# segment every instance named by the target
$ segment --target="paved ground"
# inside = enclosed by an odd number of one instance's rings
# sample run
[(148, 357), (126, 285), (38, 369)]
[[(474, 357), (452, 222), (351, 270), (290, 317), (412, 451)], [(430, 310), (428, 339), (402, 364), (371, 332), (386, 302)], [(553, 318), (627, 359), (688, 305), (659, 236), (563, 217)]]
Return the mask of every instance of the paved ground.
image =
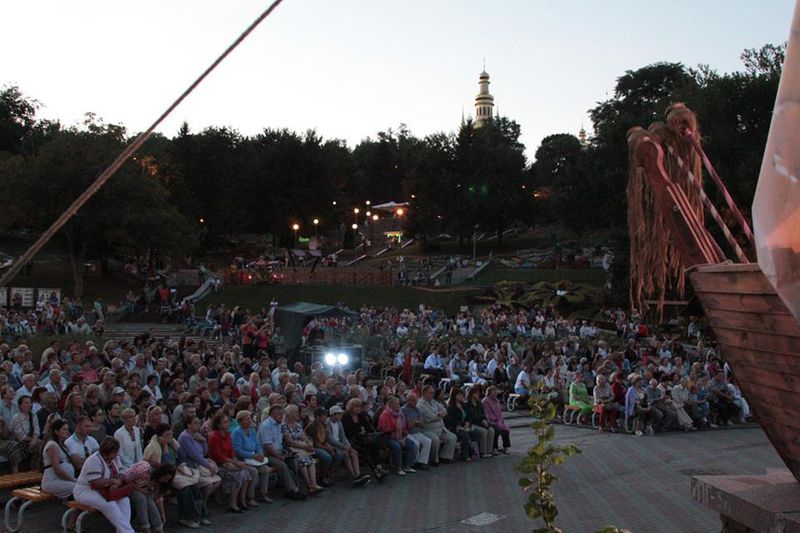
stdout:
[[(708, 431), (689, 434), (675, 433), (639, 438), (628, 435), (599, 434), (588, 429), (556, 426), (558, 441), (577, 444), (584, 452), (558, 468), (557, 498), (561, 512), (558, 522), (565, 532), (592, 532), (609, 523), (636, 532), (707, 532), (720, 530), (717, 516), (691, 500), (689, 490), (690, 476), (700, 474), (762, 473), (768, 467), (781, 467), (782, 463), (759, 428)], [(530, 430), (514, 427), (511, 439), (517, 454), (484, 460), (474, 464), (455, 464), (401, 478), (394, 475), (384, 484), (358, 489), (336, 487), (315, 498), (299, 503), (282, 500), (241, 515), (225, 515), (219, 505), (212, 508), (212, 525), (200, 531), (271, 531), (352, 533), (357, 532), (529, 532), (534, 524), (525, 517), (522, 507), (525, 499), (517, 484), (518, 474), (514, 471), (525, 446), (533, 443)], [(30, 508), (24, 531), (58, 531), (58, 521), (61, 513), (57, 505), (45, 504)], [(92, 533), (109, 531), (108, 524), (94, 517), (86, 523)], [(480, 516), (489, 524), (480, 526), (463, 524), (464, 520), (483, 513), (497, 516)], [(167, 531), (189, 531), (170, 526)]]

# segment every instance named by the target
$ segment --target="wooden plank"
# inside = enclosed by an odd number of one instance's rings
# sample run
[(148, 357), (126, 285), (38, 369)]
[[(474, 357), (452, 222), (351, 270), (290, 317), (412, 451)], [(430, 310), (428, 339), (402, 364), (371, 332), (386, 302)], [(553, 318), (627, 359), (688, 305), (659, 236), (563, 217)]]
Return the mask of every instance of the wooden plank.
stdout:
[(744, 340), (750, 338), (755, 335), (768, 335), (776, 339), (786, 339), (790, 344), (795, 343), (799, 345), (798, 352), (800, 354), (800, 328), (794, 327), (789, 327), (786, 331), (772, 332), (765, 332), (765, 328), (758, 328), (746, 327), (742, 328), (732, 326), (724, 321), (717, 321), (717, 324), (714, 328), (715, 333), (722, 330), (742, 336)]
[(718, 327), (714, 330), (720, 345), (734, 346), (746, 349), (751, 349), (756, 348), (760, 351), (764, 352), (781, 354), (795, 357), (800, 355), (800, 338), (796, 337), (788, 337), (765, 333), (747, 332)]
[(741, 311), (752, 313), (763, 313), (789, 315), (790, 314), (784, 303), (775, 295), (758, 295), (736, 294), (708, 293), (696, 291), (697, 296), (706, 311), (712, 310)]
[(760, 402), (757, 398), (749, 403), (754, 414), (756, 414), (760, 417), (766, 417), (775, 422), (778, 422), (794, 429), (796, 432), (800, 431), (800, 421), (798, 421), (794, 410)]
[(797, 376), (800, 376), (800, 358), (795, 358), (777, 354), (764, 354), (759, 352), (747, 353), (743, 349), (726, 346), (723, 354), (734, 370), (734, 374), (738, 376), (742, 365), (759, 368), (763, 370), (778, 373), (784, 373)]
[(749, 382), (767, 388), (772, 388), (789, 393), (785, 396), (788, 402), (794, 393), (800, 396), (800, 376), (789, 374), (783, 374), (748, 365), (740, 364), (733, 368), (739, 383)]
[(6, 489), (18, 487), (22, 485), (40, 483), (42, 473), (31, 471), (21, 473), (8, 475), (4, 476), (0, 476), (0, 489)]
[(696, 292), (711, 293), (736, 294), (775, 294), (775, 290), (761, 271), (740, 273), (734, 272), (706, 273), (702, 272), (694, 272), (689, 275), (693, 286)]
[(758, 332), (767, 332), (780, 334), (788, 336), (800, 336), (800, 327), (791, 315), (779, 315), (732, 311), (713, 309), (706, 309), (706, 315), (712, 328), (719, 327), (731, 329)]
[(718, 264), (700, 265), (691, 270), (692, 272), (711, 273), (716, 273), (721, 272), (725, 273), (734, 272), (738, 273), (753, 272), (761, 272), (761, 270), (757, 263), (727, 263), (725, 264)]

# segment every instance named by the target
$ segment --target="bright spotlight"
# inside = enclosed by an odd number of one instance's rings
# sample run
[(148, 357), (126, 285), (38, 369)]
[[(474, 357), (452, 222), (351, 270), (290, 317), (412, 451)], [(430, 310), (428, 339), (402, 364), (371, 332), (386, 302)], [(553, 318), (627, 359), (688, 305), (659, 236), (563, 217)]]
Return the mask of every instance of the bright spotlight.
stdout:
[(329, 366), (332, 366), (336, 364), (337, 358), (335, 354), (330, 352), (329, 352), (324, 355), (324, 359), (325, 363)]
[(348, 364), (349, 360), (349, 358), (347, 354), (343, 353), (339, 353), (336, 358), (338, 363), (338, 364), (343, 366)]

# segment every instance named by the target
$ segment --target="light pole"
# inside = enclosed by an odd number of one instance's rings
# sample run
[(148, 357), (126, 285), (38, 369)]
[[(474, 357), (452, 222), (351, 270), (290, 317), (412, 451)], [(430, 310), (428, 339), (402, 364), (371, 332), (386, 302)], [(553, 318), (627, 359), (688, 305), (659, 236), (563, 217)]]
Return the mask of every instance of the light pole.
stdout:
[(476, 264), (476, 252), (477, 232), (478, 227), (477, 223), (474, 227), (473, 236), (473, 264)]
[(298, 240), (298, 231), (300, 226), (296, 223), (292, 225), (292, 228), (294, 232), (294, 247), (297, 248)]
[(353, 240), (353, 258), (355, 261), (356, 255), (356, 250), (357, 244), (356, 246), (357, 235), (357, 231), (358, 225), (354, 222), (351, 227), (353, 230), (354, 235)]
[(319, 219), (315, 218), (313, 221), (315, 233), (315, 238), (319, 237), (318, 236), (318, 229)]
[(402, 224), (402, 218), (404, 214), (404, 210), (402, 208), (398, 208), (396, 211), (396, 215), (400, 220), (400, 229), (398, 243), (400, 249), (402, 249), (402, 237), (403, 233)]

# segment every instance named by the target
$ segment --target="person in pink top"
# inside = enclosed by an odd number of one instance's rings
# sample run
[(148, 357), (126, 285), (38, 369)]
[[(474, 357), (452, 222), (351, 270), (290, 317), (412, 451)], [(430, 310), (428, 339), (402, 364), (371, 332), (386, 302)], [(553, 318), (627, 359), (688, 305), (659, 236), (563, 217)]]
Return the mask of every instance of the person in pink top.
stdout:
[(404, 415), (401, 410), (398, 398), (393, 396), (388, 399), (386, 406), (379, 417), (378, 431), (386, 434), (393, 461), (397, 469), (397, 474), (402, 476), (417, 471), (411, 467), (417, 462), (418, 448), (417, 442), (408, 437), (408, 430)]
[[(498, 452), (507, 453), (510, 446), (510, 431), (504, 419), (501, 405), (498, 399), (498, 391), (496, 387), (491, 386), (486, 389), (486, 394), (482, 401), (484, 412), (490, 427), (494, 428), (494, 439), (493, 452)], [(498, 441), (502, 436), (503, 446), (502, 450), (498, 448)]]

